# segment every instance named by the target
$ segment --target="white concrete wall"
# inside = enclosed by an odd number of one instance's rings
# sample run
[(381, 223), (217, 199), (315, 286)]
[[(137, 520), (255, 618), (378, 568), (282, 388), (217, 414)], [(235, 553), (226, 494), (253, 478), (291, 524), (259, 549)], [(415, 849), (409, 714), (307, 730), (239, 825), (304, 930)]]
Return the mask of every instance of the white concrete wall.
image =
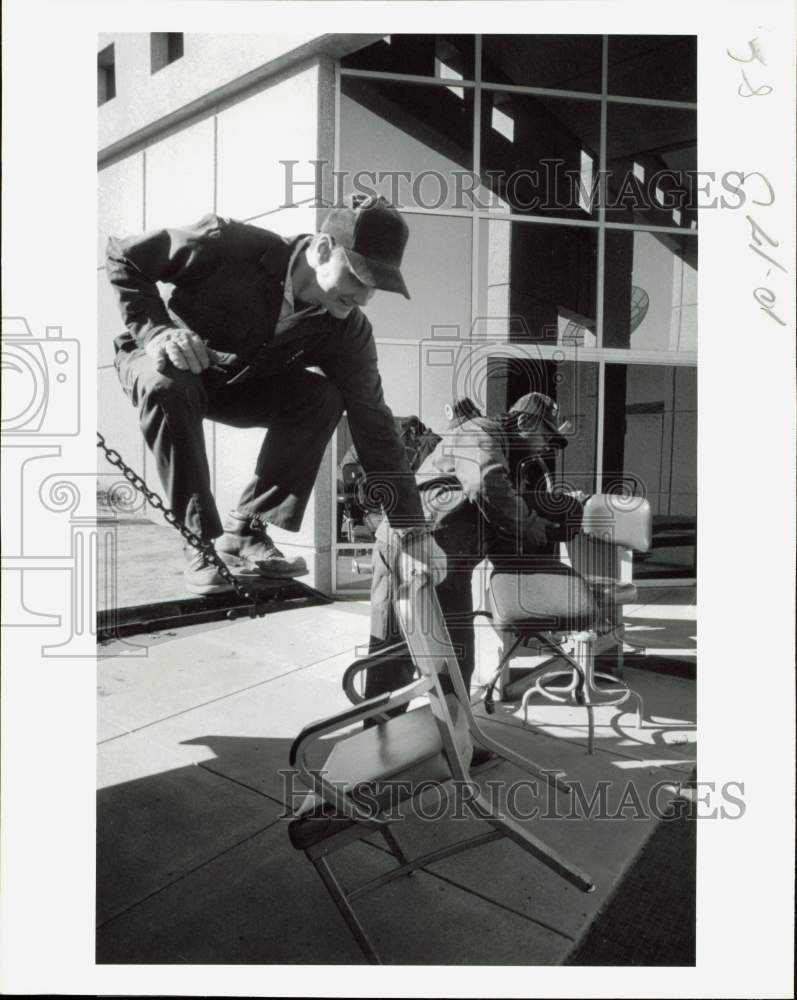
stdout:
[(113, 42), (115, 51), (116, 96), (98, 108), (98, 136), (100, 150), (110, 145), (223, 85), (227, 84), (318, 37), (316, 32), (309, 30), (301, 33), (282, 34), (277, 31), (266, 34), (215, 34), (185, 33), (184, 38), (184, 55), (152, 75), (149, 33), (105, 33), (98, 36), (98, 52)]
[[(106, 438), (109, 445), (118, 450), (127, 463), (146, 478), (155, 477), (155, 484), (159, 489), (153, 463), (139, 431), (136, 416), (119, 385), (113, 365), (113, 338), (124, 330), (113, 291), (107, 280), (104, 266), (105, 248), (109, 235), (141, 231), (144, 227), (144, 153), (140, 151), (100, 172), (98, 182), (97, 302), (98, 306), (97, 354), (98, 372), (98, 429)], [(97, 471), (118, 480), (118, 473), (100, 456)], [(142, 506), (136, 513), (145, 514)]]

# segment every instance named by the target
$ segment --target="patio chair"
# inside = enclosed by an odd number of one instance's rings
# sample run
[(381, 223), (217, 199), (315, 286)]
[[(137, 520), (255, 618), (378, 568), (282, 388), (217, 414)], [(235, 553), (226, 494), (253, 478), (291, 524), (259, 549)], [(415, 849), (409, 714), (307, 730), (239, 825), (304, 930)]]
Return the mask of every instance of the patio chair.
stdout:
[[(600, 493), (586, 500), (579, 534), (569, 542), (569, 565), (556, 561), (534, 560), (526, 567), (495, 568), (488, 585), (493, 623), (503, 641), (498, 668), (487, 687), (485, 702), (488, 713), (494, 711), (495, 690), (504, 691), (508, 684), (509, 662), (520, 647), (534, 643), (549, 651), (559, 662), (552, 667), (549, 661), (534, 667), (525, 679), (521, 703), (524, 719), (528, 723), (528, 703), (535, 694), (555, 702), (574, 702), (586, 707), (588, 722), (588, 753), (594, 753), (594, 706), (618, 706), (633, 697), (637, 705), (637, 727), (641, 726), (643, 707), (641, 697), (622, 681), (622, 606), (635, 600), (636, 588), (629, 578), (632, 552), (647, 552), (651, 543), (651, 510), (647, 500)], [(606, 640), (619, 649), (619, 674), (602, 673), (595, 670), (595, 654)], [(569, 681), (564, 687), (552, 684), (563, 677)], [(598, 679), (610, 686), (598, 685)]]
[(371, 544), (374, 540), (374, 534), (379, 518), (368, 512), (363, 505), (361, 493), (365, 473), (363, 467), (358, 462), (345, 462), (340, 466), (338, 502), (341, 510), (341, 533), (348, 542)]
[[(310, 791), (289, 828), (290, 841), (310, 859), (369, 962), (378, 964), (381, 960), (351, 904), (355, 899), (417, 869), (505, 836), (568, 882), (586, 892), (595, 889), (591, 877), (558, 854), (485, 797), (471, 778), (469, 767), (474, 742), (494, 752), (501, 758), (545, 780), (560, 793), (572, 792), (561, 776), (550, 773), (491, 738), (475, 720), (434, 588), (427, 576), (416, 575), (398, 587), (397, 616), (420, 678), (400, 690), (361, 701), (352, 708), (304, 728), (291, 747), (290, 762)], [(493, 829), (408, 861), (390, 825), (399, 818), (393, 808), (434, 783), (451, 782), (455, 798)], [(375, 833), (381, 836), (399, 866), (347, 892), (332, 870), (329, 859), (337, 850)], [(326, 751), (321, 768), (310, 766), (309, 753), (322, 737), (348, 730)], [(420, 707), (389, 717), (384, 714), (421, 696), (426, 702)], [(382, 719), (373, 726), (352, 732), (350, 727), (367, 719)], [(445, 694), (440, 680), (447, 674), (453, 693)], [(359, 669), (380, 658), (376, 656), (357, 661)]]

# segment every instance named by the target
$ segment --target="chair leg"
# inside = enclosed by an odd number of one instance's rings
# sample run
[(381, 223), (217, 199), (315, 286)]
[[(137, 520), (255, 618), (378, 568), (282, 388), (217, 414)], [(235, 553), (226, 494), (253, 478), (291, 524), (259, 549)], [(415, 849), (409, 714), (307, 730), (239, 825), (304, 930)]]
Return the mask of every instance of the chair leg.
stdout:
[(643, 714), (644, 710), (642, 697), (636, 690), (629, 689), (632, 696), (633, 695), (637, 702), (637, 730), (641, 730), (643, 727)]
[(492, 678), (486, 688), (484, 701), (487, 714), (493, 714), (495, 710), (494, 703), (496, 696), (499, 701), (503, 700), (504, 691), (509, 677), (509, 663), (516, 649), (520, 646), (525, 636), (521, 633), (516, 635), (509, 648), (503, 647), (499, 664)]
[(371, 964), (381, 964), (379, 957), (364, 928), (347, 899), (346, 894), (325, 857), (315, 858), (310, 857), (312, 862), (328, 891), (356, 940), (367, 960)]
[(609, 624), (609, 630), (603, 637), (604, 641), (611, 639), (610, 650), (613, 656), (614, 661), (608, 671), (610, 675), (620, 681), (624, 680), (624, 623), (622, 617), (622, 607), (616, 606), (611, 610), (607, 612), (607, 616)]
[(503, 644), (499, 666), (497, 670), (497, 675), (498, 679), (495, 686), (498, 693), (498, 700), (503, 701), (506, 688), (508, 687), (510, 678), (510, 663), (516, 651), (524, 642), (524, 634), (518, 633), (510, 644), (508, 641)]
[(595, 635), (591, 631), (575, 635), (576, 645), (574, 657), (581, 665), (584, 672), (583, 696), (588, 713), (588, 753), (592, 754), (594, 750), (594, 716), (592, 695), (600, 690), (595, 683), (596, 676), (619, 683), (624, 692), (619, 703), (632, 696), (637, 700), (637, 729), (642, 730), (643, 708), (642, 697), (625, 683), (622, 677), (622, 640), (619, 647), (618, 660), (620, 667), (619, 677), (596, 673), (594, 661)]
[(588, 703), (586, 706), (588, 723), (588, 728), (587, 751), (588, 755), (594, 755), (594, 709), (592, 705)]
[(503, 815), (480, 793), (468, 803), (475, 814), (490, 823), (493, 827), (540, 861), (567, 881), (583, 891), (590, 892), (594, 891), (595, 885), (590, 876), (579, 868), (569, 862), (547, 845), (535, 837), (509, 816)]
[(588, 631), (573, 634), (574, 650), (571, 656), (566, 653), (551, 640), (542, 637), (544, 641), (571, 663), (573, 677), (572, 682), (567, 688), (558, 688), (555, 692), (546, 690), (542, 685), (543, 681), (564, 674), (570, 671), (558, 670), (538, 678), (536, 685), (525, 694), (523, 702), (524, 721), (528, 722), (528, 698), (536, 691), (546, 697), (551, 697), (558, 701), (565, 701), (561, 696), (572, 693), (577, 704), (583, 705), (587, 711), (587, 753), (591, 755), (594, 751), (594, 712), (592, 694), (596, 689), (594, 683), (595, 633)]
[(617, 676), (620, 680), (624, 680), (624, 626), (620, 624), (616, 626), (617, 645), (616, 664)]
[[(547, 699), (562, 703), (566, 702), (567, 696), (573, 694), (578, 688), (580, 681), (578, 673), (575, 669), (567, 669), (557, 668), (541, 674), (537, 679), (523, 694), (521, 700), (521, 709), (523, 713), (524, 723), (528, 725), (528, 703), (535, 694), (539, 694)], [(569, 675), (572, 681), (566, 686), (553, 689), (544, 686), (544, 682), (553, 680), (558, 677), (565, 677)]]
[(590, 755), (594, 754), (594, 712), (592, 700), (592, 694), (595, 689), (594, 682), (595, 632), (587, 631), (578, 633), (574, 637), (575, 643), (574, 658), (580, 665), (582, 682), (577, 691), (581, 693), (587, 710), (588, 728), (587, 751)]
[[(402, 866), (409, 863), (397, 839), (391, 830), (386, 826), (380, 829), (381, 834), (393, 856), (397, 859)], [(414, 872), (410, 871), (407, 875), (411, 876)]]

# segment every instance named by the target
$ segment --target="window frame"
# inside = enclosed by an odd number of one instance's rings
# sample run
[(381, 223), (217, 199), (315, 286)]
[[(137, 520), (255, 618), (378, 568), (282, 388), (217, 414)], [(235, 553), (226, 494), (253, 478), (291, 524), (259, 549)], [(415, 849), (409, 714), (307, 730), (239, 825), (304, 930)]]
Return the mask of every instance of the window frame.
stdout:
[[(184, 48), (185, 38), (184, 33), (166, 32), (150, 32), (150, 76), (154, 75), (184, 57)], [(179, 54), (172, 54), (172, 46), (176, 39), (179, 39)]]
[[(104, 106), (116, 97), (116, 73), (115, 44), (111, 43), (97, 52), (98, 86), (98, 107)], [(102, 89), (105, 95), (100, 101), (100, 74), (103, 74), (104, 82)]]
[[(598, 362), (598, 386), (595, 483), (597, 492), (601, 490), (603, 477), (606, 364), (683, 366), (697, 368), (697, 351), (648, 351), (630, 348), (603, 348), (606, 262), (606, 233), (612, 230), (660, 233), (698, 239), (699, 231), (694, 229), (607, 220), (605, 203), (602, 199), (590, 219), (553, 215), (538, 216), (491, 208), (486, 211), (473, 204), (468, 208), (455, 209), (414, 207), (401, 209), (403, 214), (470, 218), (472, 227), (471, 292), (471, 329), (478, 318), (480, 242), (480, 224), (483, 220), (504, 221), (530, 225), (578, 226), (597, 229), (596, 290), (596, 346), (592, 348), (536, 343), (530, 346), (530, 356), (577, 362)], [(456, 79), (454, 86), (473, 90), (473, 174), (481, 174), (482, 114), (482, 92), (491, 91), (595, 101), (600, 103), (600, 136), (598, 170), (605, 171), (607, 160), (608, 109), (610, 104), (623, 104), (697, 112), (697, 102), (627, 96), (608, 92), (609, 35), (602, 35), (601, 91), (577, 91), (486, 82), (482, 81), (482, 35), (474, 36), (475, 73), (472, 79)], [(334, 171), (340, 170), (341, 130), (341, 82), (347, 76), (386, 80), (409, 85), (453, 86), (450, 78), (346, 68), (336, 59), (334, 106)], [(339, 550), (350, 548), (352, 544), (338, 540), (336, 529), (337, 505), (332, 505), (332, 591), (337, 594), (337, 558)], [(694, 586), (695, 578), (639, 581), (641, 586)], [(406, 343), (401, 338), (381, 337), (375, 330), (375, 343)], [(369, 584), (365, 581), (363, 591), (345, 590), (344, 594), (365, 593)], [(332, 446), (337, 449), (337, 431)]]

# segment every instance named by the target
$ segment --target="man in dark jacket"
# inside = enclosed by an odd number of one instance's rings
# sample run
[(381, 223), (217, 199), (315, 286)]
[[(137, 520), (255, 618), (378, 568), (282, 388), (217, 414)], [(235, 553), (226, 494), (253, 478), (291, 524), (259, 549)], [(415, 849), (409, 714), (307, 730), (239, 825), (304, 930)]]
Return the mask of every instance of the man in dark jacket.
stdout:
[[(433, 537), (446, 554), (448, 575), (436, 588), (466, 688), (470, 683), (475, 664), (475, 635), (473, 623), (472, 572), (484, 558), (528, 565), (529, 557), (553, 557), (554, 544), (568, 535), (579, 522), (580, 502), (560, 497), (550, 503), (550, 483), (543, 456), (568, 444), (560, 426), (556, 404), (547, 396), (532, 391), (518, 399), (506, 414), (493, 418), (482, 417), (473, 409), (453, 418), (448, 432), (416, 473), (424, 509), (433, 526)], [(385, 545), (381, 539), (375, 548), (371, 598), (371, 633), (369, 653), (377, 653), (401, 638), (393, 604), (395, 580), (389, 566)], [(414, 668), (407, 652), (401, 649), (367, 671), (365, 693), (368, 698), (392, 690), (410, 682)]]
[[(178, 518), (205, 541), (216, 539), (219, 553), (266, 576), (296, 576), (307, 572), (303, 559), (286, 559), (269, 537), (267, 524), (298, 531), (326, 446), (344, 410), (373, 494), (387, 498), (386, 515), (404, 553), (444, 575), (443, 557), (425, 530), (418, 492), (382, 391), (371, 325), (360, 310), (379, 288), (409, 296), (399, 267), (409, 232), (403, 217), (382, 198), (358, 198), (330, 212), (320, 233), (288, 240), (258, 227), (208, 214), (194, 226), (109, 240), (106, 265), (127, 330), (115, 340), (117, 372), (125, 391), (139, 412), (141, 429), (154, 458), (171, 507)], [(236, 426), (269, 428), (252, 476), (234, 509), (222, 524), (211, 490), (202, 423), (205, 418)], [(186, 547), (186, 587), (204, 595), (230, 588), (204, 555)], [(157, 281), (174, 285), (167, 305), (160, 296)], [(324, 375), (306, 370), (318, 366)]]

